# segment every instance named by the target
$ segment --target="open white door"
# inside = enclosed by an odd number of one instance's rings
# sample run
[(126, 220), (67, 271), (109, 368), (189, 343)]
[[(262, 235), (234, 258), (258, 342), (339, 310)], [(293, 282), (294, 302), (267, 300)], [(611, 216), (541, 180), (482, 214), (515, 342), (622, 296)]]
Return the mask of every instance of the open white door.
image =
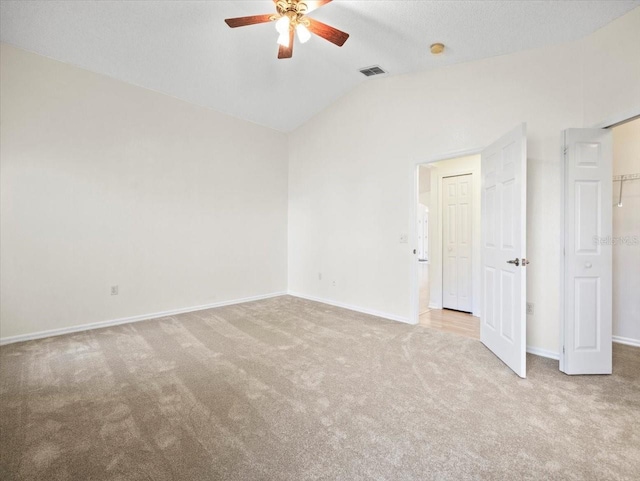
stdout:
[(481, 278), (482, 294), (481, 341), (519, 376), (526, 377), (526, 266), (526, 158), (526, 124), (522, 124), (487, 148), (481, 154), (482, 198), (482, 273)]
[(565, 179), (564, 226), (565, 230), (564, 261), (564, 305), (563, 350), (559, 369), (568, 374), (610, 374), (612, 370), (612, 170), (612, 132), (604, 129), (570, 129), (565, 131)]

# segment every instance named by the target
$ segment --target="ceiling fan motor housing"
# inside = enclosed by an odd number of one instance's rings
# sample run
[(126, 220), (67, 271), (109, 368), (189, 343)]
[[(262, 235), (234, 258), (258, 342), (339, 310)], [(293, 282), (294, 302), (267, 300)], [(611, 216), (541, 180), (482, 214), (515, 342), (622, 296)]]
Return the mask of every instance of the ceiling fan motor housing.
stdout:
[(279, 0), (276, 4), (276, 8), (278, 12), (278, 15), (274, 15), (274, 21), (284, 16), (289, 17), (290, 23), (290, 29), (294, 29), (299, 23), (308, 27), (310, 22), (304, 17), (308, 10), (308, 6), (305, 2), (298, 0)]

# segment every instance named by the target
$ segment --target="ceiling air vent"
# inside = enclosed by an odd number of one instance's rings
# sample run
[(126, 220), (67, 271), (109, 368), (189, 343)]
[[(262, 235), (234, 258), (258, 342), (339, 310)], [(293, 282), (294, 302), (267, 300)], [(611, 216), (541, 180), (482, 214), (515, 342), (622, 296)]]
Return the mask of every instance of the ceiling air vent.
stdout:
[(378, 66), (373, 66), (365, 68), (364, 68), (359, 71), (367, 77), (388, 73)]

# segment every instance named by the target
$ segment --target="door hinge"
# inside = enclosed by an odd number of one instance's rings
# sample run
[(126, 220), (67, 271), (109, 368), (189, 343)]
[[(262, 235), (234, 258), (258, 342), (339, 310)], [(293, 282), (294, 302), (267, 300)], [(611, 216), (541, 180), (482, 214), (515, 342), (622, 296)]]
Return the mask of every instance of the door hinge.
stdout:
[(562, 349), (562, 353), (565, 354), (565, 348), (563, 345)]

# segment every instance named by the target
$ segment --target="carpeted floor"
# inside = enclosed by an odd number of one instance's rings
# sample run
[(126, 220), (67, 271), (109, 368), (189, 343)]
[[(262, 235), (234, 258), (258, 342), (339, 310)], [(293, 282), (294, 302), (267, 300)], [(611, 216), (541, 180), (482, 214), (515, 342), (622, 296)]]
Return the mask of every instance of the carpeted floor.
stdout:
[(529, 355), (527, 380), (519, 379), (478, 341), (285, 296), (273, 299), (0, 347), (0, 478), (4, 480), (362, 480), (633, 480), (640, 474), (640, 349), (614, 345), (614, 375), (569, 377), (558, 371), (557, 362)]

